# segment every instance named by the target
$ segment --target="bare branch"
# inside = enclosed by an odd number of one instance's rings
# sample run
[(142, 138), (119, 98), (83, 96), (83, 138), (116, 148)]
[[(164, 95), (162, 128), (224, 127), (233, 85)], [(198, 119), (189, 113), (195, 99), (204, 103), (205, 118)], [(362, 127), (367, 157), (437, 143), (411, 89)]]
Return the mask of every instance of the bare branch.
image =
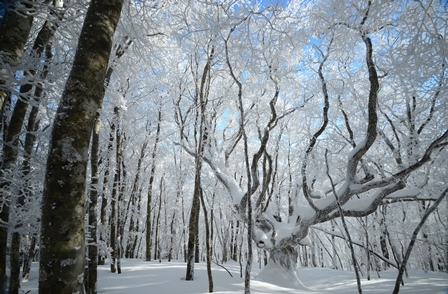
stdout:
[(329, 102), (329, 97), (327, 88), (327, 84), (323, 74), (323, 67), (328, 58), (330, 53), (330, 49), (333, 39), (331, 39), (328, 49), (327, 54), (325, 54), (319, 50), (323, 58), (323, 59), (319, 66), (318, 73), (322, 86), (322, 90), (324, 97), (323, 117), (323, 121), (321, 126), (317, 132), (313, 136), (310, 140), (310, 142), (306, 151), (301, 170), (302, 176), (302, 181), (303, 185), (302, 188), (304, 196), (308, 203), (315, 211), (319, 211), (319, 209), (314, 203), (310, 195), (311, 193), (310, 188), (308, 185), (308, 181), (306, 173), (308, 159), (311, 154), (319, 136), (324, 132), (328, 124), (328, 113), (330, 105)]
[[(398, 265), (395, 262), (388, 259), (382, 255), (376, 252), (369, 248), (366, 248), (366, 246), (359, 242), (355, 241), (352, 240), (352, 243), (366, 250), (368, 250), (373, 254), (385, 262), (393, 267), (398, 269)], [(341, 239), (346, 240), (346, 238), (338, 234), (331, 232), (325, 230), (317, 227), (312, 227), (312, 229), (315, 229), (323, 232), (327, 234)]]

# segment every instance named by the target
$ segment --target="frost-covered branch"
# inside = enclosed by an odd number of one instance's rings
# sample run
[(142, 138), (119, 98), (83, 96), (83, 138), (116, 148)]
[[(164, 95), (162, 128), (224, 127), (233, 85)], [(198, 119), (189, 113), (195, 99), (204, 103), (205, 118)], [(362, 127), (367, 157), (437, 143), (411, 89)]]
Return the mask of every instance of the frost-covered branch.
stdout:
[[(239, 205), (244, 195), (238, 184), (234, 178), (230, 176), (228, 172), (226, 172), (224, 163), (217, 163), (219, 160), (215, 158), (212, 160), (204, 153), (203, 158), (204, 162), (211, 168), (217, 178), (226, 189), (228, 192), (232, 200), (235, 205)], [(187, 146), (183, 144), (177, 143), (175, 142), (174, 144), (182, 147), (184, 151), (186, 151), (190, 156), (195, 157), (197, 156), (196, 152)]]
[[(383, 255), (367, 247), (363, 244), (361, 242), (355, 241), (352, 240), (352, 243), (368, 251), (376, 256), (380, 259), (393, 267), (394, 267), (398, 269), (398, 266), (394, 261), (390, 260)], [(313, 227), (312, 229), (315, 229), (323, 232), (327, 234), (341, 239), (346, 240), (345, 237), (340, 234), (333, 232), (328, 231), (317, 227)]]
[(317, 142), (318, 137), (324, 132), (328, 124), (328, 113), (330, 105), (329, 102), (329, 96), (326, 81), (323, 74), (323, 67), (328, 58), (330, 53), (330, 49), (333, 39), (331, 39), (328, 49), (327, 53), (325, 54), (320, 50), (318, 50), (322, 56), (323, 59), (319, 66), (318, 73), (320, 79), (322, 90), (324, 97), (324, 106), (322, 112), (323, 121), (321, 126), (315, 134), (311, 138), (307, 149), (305, 155), (302, 165), (301, 169), (302, 179), (302, 188), (304, 196), (310, 206), (317, 212), (319, 209), (314, 203), (311, 197), (311, 191), (309, 186), (306, 172), (308, 160)]

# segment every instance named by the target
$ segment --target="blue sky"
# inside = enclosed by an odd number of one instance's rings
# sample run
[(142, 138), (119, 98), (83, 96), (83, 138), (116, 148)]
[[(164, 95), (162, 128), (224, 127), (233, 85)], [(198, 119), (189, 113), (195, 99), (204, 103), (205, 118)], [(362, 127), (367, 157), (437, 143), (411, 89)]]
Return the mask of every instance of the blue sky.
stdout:
[(286, 6), (286, 4), (290, 1), (288, 0), (263, 0), (261, 1), (264, 6), (274, 5), (277, 6), (284, 6), (282, 7)]

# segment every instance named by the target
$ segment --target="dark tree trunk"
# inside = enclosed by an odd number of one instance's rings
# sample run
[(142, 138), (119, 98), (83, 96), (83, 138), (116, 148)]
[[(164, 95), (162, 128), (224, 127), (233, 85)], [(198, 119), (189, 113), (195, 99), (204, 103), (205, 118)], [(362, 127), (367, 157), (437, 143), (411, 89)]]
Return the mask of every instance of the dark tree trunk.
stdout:
[(174, 240), (175, 232), (174, 226), (175, 222), (176, 212), (173, 212), (170, 224), (170, 243), (168, 255), (168, 262), (172, 261), (173, 255)]
[(212, 251), (212, 247), (210, 243), (211, 238), (210, 233), (210, 225), (208, 221), (208, 214), (204, 199), (203, 191), (201, 188), (200, 195), (201, 205), (203, 209), (204, 216), (204, 220), (206, 236), (206, 255), (207, 273), (208, 279), (209, 293), (213, 293), (213, 278), (211, 269)]
[(195, 237), (195, 245), (194, 250), (195, 252), (194, 257), (194, 261), (195, 263), (199, 263), (200, 261), (200, 250), (199, 233), (199, 217), (200, 211), (197, 211), (197, 223), (195, 227), (195, 231), (196, 230), (194, 233)]
[[(133, 258), (137, 258), (138, 256), (138, 245), (141, 241), (141, 236), (139, 232), (140, 228), (140, 222), (137, 218), (135, 228), (136, 235), (133, 237), (133, 243), (130, 245), (132, 246), (131, 253), (131, 257)], [(140, 216), (141, 210), (142, 196), (142, 192), (140, 188), (139, 194), (138, 192), (139, 196), (137, 202), (137, 206), (136, 211)]]
[[(138, 212), (137, 208), (140, 204), (141, 192), (139, 188), (140, 180), (140, 175), (142, 164), (146, 154), (145, 153), (148, 143), (146, 140), (142, 145), (140, 150), (140, 154), (137, 165), (136, 175), (133, 181), (131, 193), (131, 198), (127, 205), (126, 214), (126, 218), (129, 219), (129, 235), (126, 250), (125, 258), (130, 258), (134, 257), (134, 253), (135, 245), (137, 239), (136, 235), (138, 231), (138, 220), (135, 218)], [(139, 195), (137, 200), (137, 194)]]
[[(170, 242), (168, 256), (168, 262), (170, 262), (172, 260), (173, 256), (173, 252), (175, 236), (176, 232), (175, 228), (176, 214), (177, 211), (175, 209), (172, 214), (172, 215), (170, 223)], [(181, 191), (179, 186), (177, 187), (176, 196), (176, 200), (175, 202), (177, 207), (179, 200), (179, 199), (181, 196)]]
[(120, 274), (122, 273), (121, 267), (121, 263), (122, 247), (121, 237), (119, 236), (117, 240), (117, 248), (116, 246), (117, 254), (117, 273)]
[(186, 276), (186, 280), (194, 280), (194, 268), (195, 256), (196, 240), (198, 229), (198, 223), (200, 204), (200, 180), (198, 175), (196, 173), (195, 182), (193, 200), (190, 215), (188, 230), (189, 230), (187, 246), (187, 263)]
[(162, 177), (160, 181), (159, 188), (159, 198), (157, 216), (155, 224), (155, 241), (154, 260), (160, 259), (158, 260), (160, 261), (161, 259), (161, 251), (159, 239), (159, 235), (160, 219), (162, 203), (162, 199), (164, 183), (164, 178)]
[[(108, 146), (105, 165), (104, 169), (105, 169), (103, 180), (103, 189), (101, 199), (100, 219), (101, 225), (101, 229), (99, 239), (99, 244), (101, 247), (98, 258), (98, 265), (104, 265), (107, 254), (106, 249), (108, 241), (107, 234), (107, 207), (109, 195), (109, 182), (110, 174), (111, 162), (109, 158), (113, 151), (113, 145), (115, 138), (115, 126), (113, 123), (110, 128)], [(112, 207), (112, 201), (111, 204)]]
[[(100, 248), (98, 258), (98, 265), (104, 265), (107, 253), (105, 248), (107, 243), (107, 236), (106, 232), (107, 224), (107, 209), (109, 189), (108, 182), (109, 184), (110, 168), (110, 161), (107, 155), (105, 166), (105, 170), (103, 184), (103, 191), (101, 199), (101, 208), (100, 212), (101, 230), (99, 236), (99, 244)], [(132, 41), (127, 38), (125, 38), (124, 46), (118, 45), (115, 52), (115, 61), (121, 57), (126, 51)], [(114, 70), (112, 65), (109, 65), (108, 69), (107, 69), (104, 83), (105, 89), (109, 84)], [(112, 129), (109, 135), (108, 154), (111, 154), (113, 150), (113, 144), (115, 135)], [(99, 107), (100, 109), (102, 105), (102, 99)]]
[(97, 282), (98, 249), (97, 230), (97, 214), (98, 194), (99, 170), (98, 166), (99, 148), (100, 115), (98, 111), (95, 118), (94, 129), (92, 133), (92, 143), (90, 165), (91, 163), (91, 182), (88, 209), (89, 231), (90, 239), (88, 243), (88, 256), (89, 260), (87, 269), (86, 294), (96, 294), (97, 292), (96, 286)]
[(32, 261), (34, 260), (35, 256), (35, 250), (37, 241), (37, 237), (34, 237), (33, 235), (30, 247), (27, 253), (27, 254), (24, 255), (24, 260), (22, 272), (22, 276), (23, 280), (28, 281), (30, 273)]
[[(24, 151), (24, 159), (22, 165), (22, 169), (23, 177), (27, 179), (31, 171), (30, 167), (31, 163), (30, 161), (32, 152), (35, 142), (36, 138), (35, 133), (38, 128), (37, 116), (39, 111), (38, 105), (34, 105), (31, 110), (28, 119), (27, 129), (27, 133), (25, 137)], [(35, 249), (37, 241), (37, 237), (33, 235), (30, 247), (28, 252), (24, 256), (24, 261), (23, 265), (22, 276), (24, 280), (28, 280), (31, 268), (31, 263), (34, 257), (35, 253)], [(41, 85), (37, 85), (35, 92), (35, 102), (39, 102), (43, 94)], [(46, 51), (47, 59), (52, 57), (51, 46), (47, 46)], [(26, 179), (21, 193), (23, 194), (27, 190), (29, 185)], [(46, 78), (48, 71), (46, 66), (41, 75), (42, 80)], [(31, 197), (32, 196), (30, 192), (28, 192), (27, 197)]]
[(182, 206), (182, 217), (183, 227), (182, 231), (183, 245), (183, 253), (184, 261), (186, 264), (187, 260), (187, 246), (186, 241), (187, 243), (186, 236), (186, 229), (185, 211), (184, 200), (183, 196), (181, 200)]
[[(124, 212), (125, 212), (122, 206), (124, 203), (124, 198), (126, 187), (126, 179), (127, 173), (123, 155), (124, 154), (125, 138), (126, 138), (124, 132), (121, 132), (120, 145), (121, 143), (120, 150), (121, 172), (120, 176), (119, 185), (119, 192), (117, 206), (117, 227), (118, 231), (117, 236), (118, 255), (118, 258), (122, 258), (124, 253), (123, 246), (124, 227), (125, 223), (124, 224), (125, 219)], [(121, 267), (119, 270), (121, 274)], [(121, 263), (121, 260), (118, 261)]]
[(196, 124), (199, 124), (199, 129), (195, 130), (199, 136), (196, 143), (197, 149), (197, 153), (195, 157), (195, 177), (193, 197), (188, 230), (189, 230), (187, 248), (187, 259), (186, 280), (194, 280), (194, 262), (199, 262), (199, 224), (200, 204), (201, 182), (201, 176), (204, 150), (208, 140), (208, 131), (206, 119), (206, 107), (208, 100), (208, 93), (206, 89), (210, 84), (210, 76), (211, 62), (214, 56), (214, 47), (212, 47), (208, 60), (204, 67), (202, 74), (200, 77), (200, 87), (195, 88), (196, 105), (200, 108), (200, 112), (196, 114)]
[(151, 253), (152, 243), (151, 236), (152, 238), (151, 229), (152, 231), (151, 222), (152, 198), (154, 178), (155, 177), (156, 161), (157, 149), (159, 141), (161, 124), (162, 114), (161, 110), (159, 110), (158, 115), (158, 121), (155, 140), (153, 150), (151, 157), (152, 161), (149, 179), (148, 194), (147, 206), (146, 223), (146, 237), (145, 235), (146, 248), (145, 257), (146, 261), (151, 261)]
[(145, 260), (147, 261), (151, 261), (151, 256), (152, 242), (151, 238), (152, 236), (151, 232), (152, 226), (151, 218), (152, 202), (152, 189), (153, 175), (151, 174), (149, 183), (148, 192), (147, 206), (146, 221), (146, 225), (145, 242), (146, 246), (145, 255)]
[[(382, 255), (387, 259), (390, 257), (389, 252), (387, 245), (387, 230), (385, 222), (385, 211), (387, 206), (385, 206), (381, 209), (383, 209), (380, 222), (380, 235), (379, 239), (381, 251)], [(388, 263), (384, 263), (383, 269), (385, 270), (389, 267)]]
[(89, 6), (80, 37), (79, 42), (72, 69), (66, 84), (64, 92), (55, 117), (50, 145), (43, 194), (42, 211), (41, 252), (39, 279), (39, 293), (53, 294), (51, 293), (64, 294), (82, 292), (83, 278), (85, 263), (85, 204), (86, 176), (89, 146), (94, 120), (98, 107), (104, 95), (104, 81), (113, 41), (113, 35), (120, 16), (123, 0), (116, 0), (104, 1), (93, 0)]
[(17, 294), (19, 293), (20, 283), (20, 243), (21, 235), (18, 231), (14, 232), (13, 231), (10, 249), (11, 250), (10, 259), (10, 268), (11, 266), (9, 289), (9, 294)]
[(232, 243), (233, 248), (232, 252), (233, 252), (232, 256), (232, 260), (236, 261), (234, 262), (238, 261), (238, 255), (239, 257), (238, 250), (238, 237), (240, 233), (241, 235), (240, 224), (240, 223), (237, 219), (236, 221), (236, 226), (234, 234), (234, 237)]
[(117, 240), (119, 236), (119, 199), (121, 179), (122, 167), (123, 156), (122, 149), (122, 136), (119, 125), (120, 117), (120, 111), (118, 107), (114, 107), (115, 120), (114, 125), (111, 126), (111, 130), (115, 131), (116, 142), (116, 167), (114, 170), (114, 177), (111, 200), (111, 209), (110, 232), (110, 247), (112, 250), (112, 260), (110, 266), (111, 272), (114, 273), (117, 271), (117, 264), (116, 264), (118, 256), (118, 244)]
[[(14, 67), (21, 57), (31, 29), (33, 18), (31, 11), (33, 3), (28, 1), (14, 1), (5, 5), (5, 10), (3, 20), (0, 24), (0, 58), (6, 66), (1, 68), (0, 87), (0, 106), (1, 108), (11, 93), (4, 87), (8, 88), (7, 79), (13, 79), (15, 72)], [(0, 209), (0, 221), (4, 224), (9, 224), (10, 209), (9, 204), (12, 199), (9, 191), (10, 187), (10, 174), (15, 167), (18, 151), (18, 146), (19, 134), (22, 128), (28, 104), (24, 96), (16, 102), (10, 122), (5, 128), (6, 134), (3, 140), (7, 143), (3, 145), (3, 160), (0, 173), (1, 178), (0, 187), (0, 202), (2, 203)], [(6, 263), (8, 231), (8, 225), (1, 225), (0, 230), (0, 288), (4, 289), (6, 286)], [(13, 294), (18, 292), (17, 268), (18, 252), (12, 252), (12, 262), (13, 268), (12, 284)], [(20, 94), (27, 93), (32, 87), (29, 83), (20, 88)], [(20, 241), (20, 236), (15, 235), (14, 239)], [(19, 244), (14, 244), (13, 249), (18, 249)]]
[[(21, 57), (28, 39), (33, 21), (33, 6), (36, 1), (32, 0), (30, 1), (7, 1), (4, 14), (3, 19), (0, 23), (0, 53), (1, 51), (0, 57), (4, 63), (13, 69), (8, 73), (5, 66), (5, 71), (0, 79), (0, 109), (8, 96), (8, 91), (4, 89), (7, 79), (11, 78), (15, 75), (14, 67)], [(0, 276), (5, 273), (0, 272)]]

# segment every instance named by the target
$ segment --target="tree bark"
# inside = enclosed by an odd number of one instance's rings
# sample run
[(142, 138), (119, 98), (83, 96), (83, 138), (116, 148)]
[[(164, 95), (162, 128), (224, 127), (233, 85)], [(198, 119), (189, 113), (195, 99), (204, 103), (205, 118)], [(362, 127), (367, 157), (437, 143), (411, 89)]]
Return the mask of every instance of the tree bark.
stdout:
[[(0, 62), (3, 63), (0, 68), (0, 109), (9, 95), (8, 86), (8, 79), (13, 79), (16, 70), (14, 67), (21, 57), (30, 32), (31, 27), (33, 20), (32, 11), (33, 2), (17, 1), (5, 7), (4, 19), (0, 31)], [(0, 221), (5, 224), (9, 223), (9, 216), (10, 212), (9, 204), (11, 196), (9, 191), (10, 183), (10, 173), (15, 168), (18, 150), (19, 135), (22, 129), (26, 112), (28, 108), (28, 101), (29, 97), (25, 97), (32, 88), (32, 84), (27, 83), (20, 88), (20, 96), (15, 105), (10, 122), (5, 128), (5, 134), (3, 148), (3, 159), (0, 173), (2, 179), (0, 185), (1, 189), (0, 196), (2, 204), (0, 208)], [(10, 283), (11, 293), (18, 293), (19, 283), (18, 279), (20, 274), (20, 264), (18, 264), (19, 255), (20, 239), (19, 233), (13, 233), (14, 243), (12, 247), (11, 256), (12, 273)], [(7, 226), (0, 226), (0, 280), (3, 289), (6, 280), (6, 250), (8, 234)], [(49, 22), (46, 22), (38, 35), (33, 47), (33, 52), (39, 57), (45, 47), (43, 43), (44, 39), (43, 34)], [(20, 11), (22, 6), (26, 11)], [(31, 72), (36, 72), (32, 68)], [(24, 200), (19, 200), (19, 204)]]
[(120, 15), (124, 0), (117, 0), (105, 1), (93, 0), (89, 6), (80, 36), (79, 42), (72, 69), (69, 75), (54, 121), (45, 178), (42, 207), (41, 253), (39, 279), (39, 292), (50, 294), (54, 293), (63, 294), (82, 292), (84, 268), (85, 264), (85, 233), (84, 208), (86, 197), (86, 176), (89, 146), (95, 115), (101, 100), (104, 95), (104, 81), (113, 41), (113, 37)]
[(195, 157), (195, 177), (193, 197), (188, 230), (189, 230), (189, 234), (187, 246), (188, 253), (186, 275), (186, 280), (194, 280), (194, 262), (199, 262), (199, 224), (200, 204), (201, 182), (201, 176), (204, 150), (207, 143), (208, 135), (208, 129), (206, 123), (206, 107), (208, 100), (208, 93), (206, 90), (210, 84), (210, 76), (211, 62), (214, 56), (214, 47), (212, 47), (207, 61), (201, 74), (199, 87), (196, 85), (195, 94), (196, 104), (200, 110), (196, 115), (196, 124), (199, 124), (199, 129), (194, 130), (198, 133), (198, 138), (196, 142), (197, 153)]
[[(285, 246), (276, 247), (268, 249), (269, 255), (269, 262), (267, 266), (261, 271), (257, 277), (257, 279), (276, 284), (283, 285), (288, 285), (293, 288), (300, 289), (300, 288), (305, 289), (305, 288), (298, 278), (298, 251), (296, 247), (289, 245), (283, 245)], [(281, 277), (281, 281), (277, 280)]]
[(189, 230), (187, 246), (187, 258), (186, 281), (194, 280), (194, 267), (195, 257), (196, 239), (198, 230), (198, 226), (200, 203), (200, 168), (196, 165), (195, 183), (194, 185), (193, 200), (190, 215), (188, 230)]
[(99, 174), (98, 160), (99, 154), (99, 147), (100, 115), (97, 111), (95, 119), (94, 129), (92, 133), (92, 143), (90, 164), (91, 164), (91, 179), (89, 200), (88, 209), (88, 218), (90, 239), (88, 243), (88, 256), (89, 260), (87, 269), (86, 294), (96, 294), (97, 276), (98, 254), (97, 223), (98, 225), (97, 218), (98, 190)]
[[(20, 87), (20, 96), (15, 105), (7, 132), (6, 140), (11, 143), (4, 145), (5, 151), (10, 156), (5, 156), (5, 160), (15, 163), (17, 157), (18, 147), (18, 140), (31, 97), (30, 93), (33, 89), (33, 83), (29, 82)], [(45, 49), (45, 62), (44, 67), (39, 76), (41, 80), (45, 79), (48, 73), (48, 64), (53, 56), (51, 50), (55, 32), (58, 26), (52, 20), (47, 20), (44, 24), (39, 32), (33, 45), (32, 55), (39, 59)], [(18, 230), (23, 226), (23, 222), (19, 220), (13, 221), (17, 224), (14, 232), (13, 232), (11, 244), (11, 263), (10, 261), (11, 272), (9, 286), (9, 292), (13, 294), (18, 294), (20, 286), (20, 250), (21, 234)], [(35, 136), (29, 133), (35, 131), (35, 124), (38, 111), (38, 106), (33, 106), (28, 119), (27, 133), (25, 140), (25, 158), (22, 167), (23, 176), (26, 180), (30, 171), (29, 166), (29, 159), (35, 139)], [(20, 214), (20, 210), (24, 206), (26, 197), (29, 196), (27, 190), (27, 179), (21, 188), (19, 194), (15, 207), (16, 212)], [(38, 83), (35, 90), (33, 99), (35, 103), (39, 103), (42, 96), (42, 86)], [(37, 71), (33, 68), (28, 71), (23, 72), (25, 77), (29, 75), (34, 76)], [(53, 4), (56, 9), (62, 8), (61, 3), (54, 1)], [(52, 11), (49, 17), (56, 17)], [(31, 78), (32, 82), (37, 79)], [(26, 267), (25, 271), (30, 271)]]
[(36, 251), (35, 250), (37, 241), (37, 237), (35, 236), (32, 237), (32, 238), (30, 247), (28, 251), (24, 256), (23, 266), (22, 271), (22, 276), (23, 280), (28, 281), (30, 272), (31, 270), (31, 265), (33, 260), (35, 256)]
[[(110, 164), (109, 156), (106, 156), (105, 171), (103, 179), (103, 191), (101, 199), (100, 219), (101, 223), (101, 228), (99, 236), (99, 246), (98, 265), (104, 265), (107, 254), (106, 252), (107, 235), (106, 231), (107, 223), (107, 209), (109, 188), (108, 183), (109, 183), (110, 169), (109, 170)], [(124, 45), (118, 45), (116, 49), (115, 54), (116, 60), (123, 56), (129, 46), (132, 42), (130, 39), (126, 38), (125, 39)], [(104, 84), (105, 89), (109, 85), (114, 69), (113, 65), (109, 65), (107, 69)], [(113, 149), (113, 144), (115, 135), (112, 129), (109, 135), (108, 151), (108, 155), (112, 153)], [(102, 100), (99, 107), (100, 109), (102, 106)]]
[(155, 176), (156, 164), (156, 158), (158, 145), (160, 137), (160, 133), (162, 114), (161, 110), (159, 110), (158, 115), (158, 120), (154, 145), (151, 157), (152, 162), (151, 163), (151, 167), (149, 179), (148, 192), (147, 206), (146, 221), (146, 231), (145, 240), (146, 246), (145, 257), (146, 261), (151, 261), (151, 249), (152, 245), (151, 236), (152, 238), (151, 229), (151, 217), (152, 203), (153, 185)]
[(159, 187), (159, 194), (158, 207), (156, 221), (154, 225), (155, 227), (155, 241), (154, 260), (161, 259), (161, 253), (159, 238), (159, 233), (158, 235), (160, 224), (160, 219), (162, 203), (162, 199), (164, 183), (164, 177), (162, 176), (160, 180)]
[[(33, 21), (33, 12), (32, 12), (35, 1), (31, 0), (32, 1), (8, 1), (9, 5), (5, 5), (5, 11), (2, 22), (0, 24), (0, 59), (2, 64), (0, 68), (0, 109), (8, 96), (7, 84), (9, 79), (13, 79), (16, 69), (14, 68), (21, 57), (28, 39)], [(4, 275), (1, 271), (0, 275)]]
[(118, 106), (114, 107), (115, 121), (113, 125), (111, 126), (111, 130), (115, 131), (116, 143), (116, 166), (114, 170), (114, 177), (111, 200), (111, 206), (110, 229), (110, 247), (112, 251), (112, 260), (110, 266), (111, 273), (115, 273), (117, 270), (118, 247), (119, 227), (119, 198), (121, 181), (122, 167), (123, 158), (122, 141), (122, 134), (119, 126), (120, 116), (120, 110)]
[(110, 157), (113, 151), (113, 145), (115, 138), (115, 126), (113, 123), (110, 127), (109, 138), (106, 157), (104, 167), (105, 170), (103, 178), (103, 189), (101, 197), (101, 204), (100, 215), (101, 229), (99, 239), (99, 243), (100, 249), (98, 259), (98, 265), (104, 265), (107, 255), (107, 245), (108, 241), (107, 234), (107, 221), (108, 223), (107, 214), (107, 208), (108, 202), (110, 170), (111, 162)]
[[(200, 195), (200, 200), (204, 215), (204, 219), (206, 236), (206, 255), (207, 273), (208, 279), (209, 293), (213, 293), (213, 278), (211, 269), (212, 251), (212, 247), (210, 243), (211, 242), (210, 229), (210, 228), (212, 224), (209, 224), (208, 219), (208, 214), (204, 199), (203, 191), (201, 188)], [(211, 221), (213, 217), (213, 213), (210, 218)]]
[[(168, 262), (170, 262), (172, 260), (173, 256), (174, 244), (176, 231), (175, 227), (177, 210), (173, 210), (170, 223), (170, 242), (168, 256)], [(176, 191), (176, 199), (175, 203), (177, 208), (179, 201), (180, 200), (178, 199), (182, 197), (181, 192), (181, 188), (179, 183), (178, 183)]]
[[(142, 163), (145, 157), (145, 151), (149, 141), (145, 141), (142, 145), (137, 165), (136, 173), (135, 177), (133, 181), (130, 199), (127, 206), (125, 218), (129, 220), (129, 233), (126, 250), (125, 257), (128, 258), (134, 258), (134, 251), (137, 238), (138, 228), (138, 219), (135, 218), (138, 212), (136, 205), (140, 206), (141, 190), (139, 189), (141, 166), (142, 168)], [(123, 222), (127, 224), (127, 221)], [(137, 194), (139, 195), (137, 199)]]

